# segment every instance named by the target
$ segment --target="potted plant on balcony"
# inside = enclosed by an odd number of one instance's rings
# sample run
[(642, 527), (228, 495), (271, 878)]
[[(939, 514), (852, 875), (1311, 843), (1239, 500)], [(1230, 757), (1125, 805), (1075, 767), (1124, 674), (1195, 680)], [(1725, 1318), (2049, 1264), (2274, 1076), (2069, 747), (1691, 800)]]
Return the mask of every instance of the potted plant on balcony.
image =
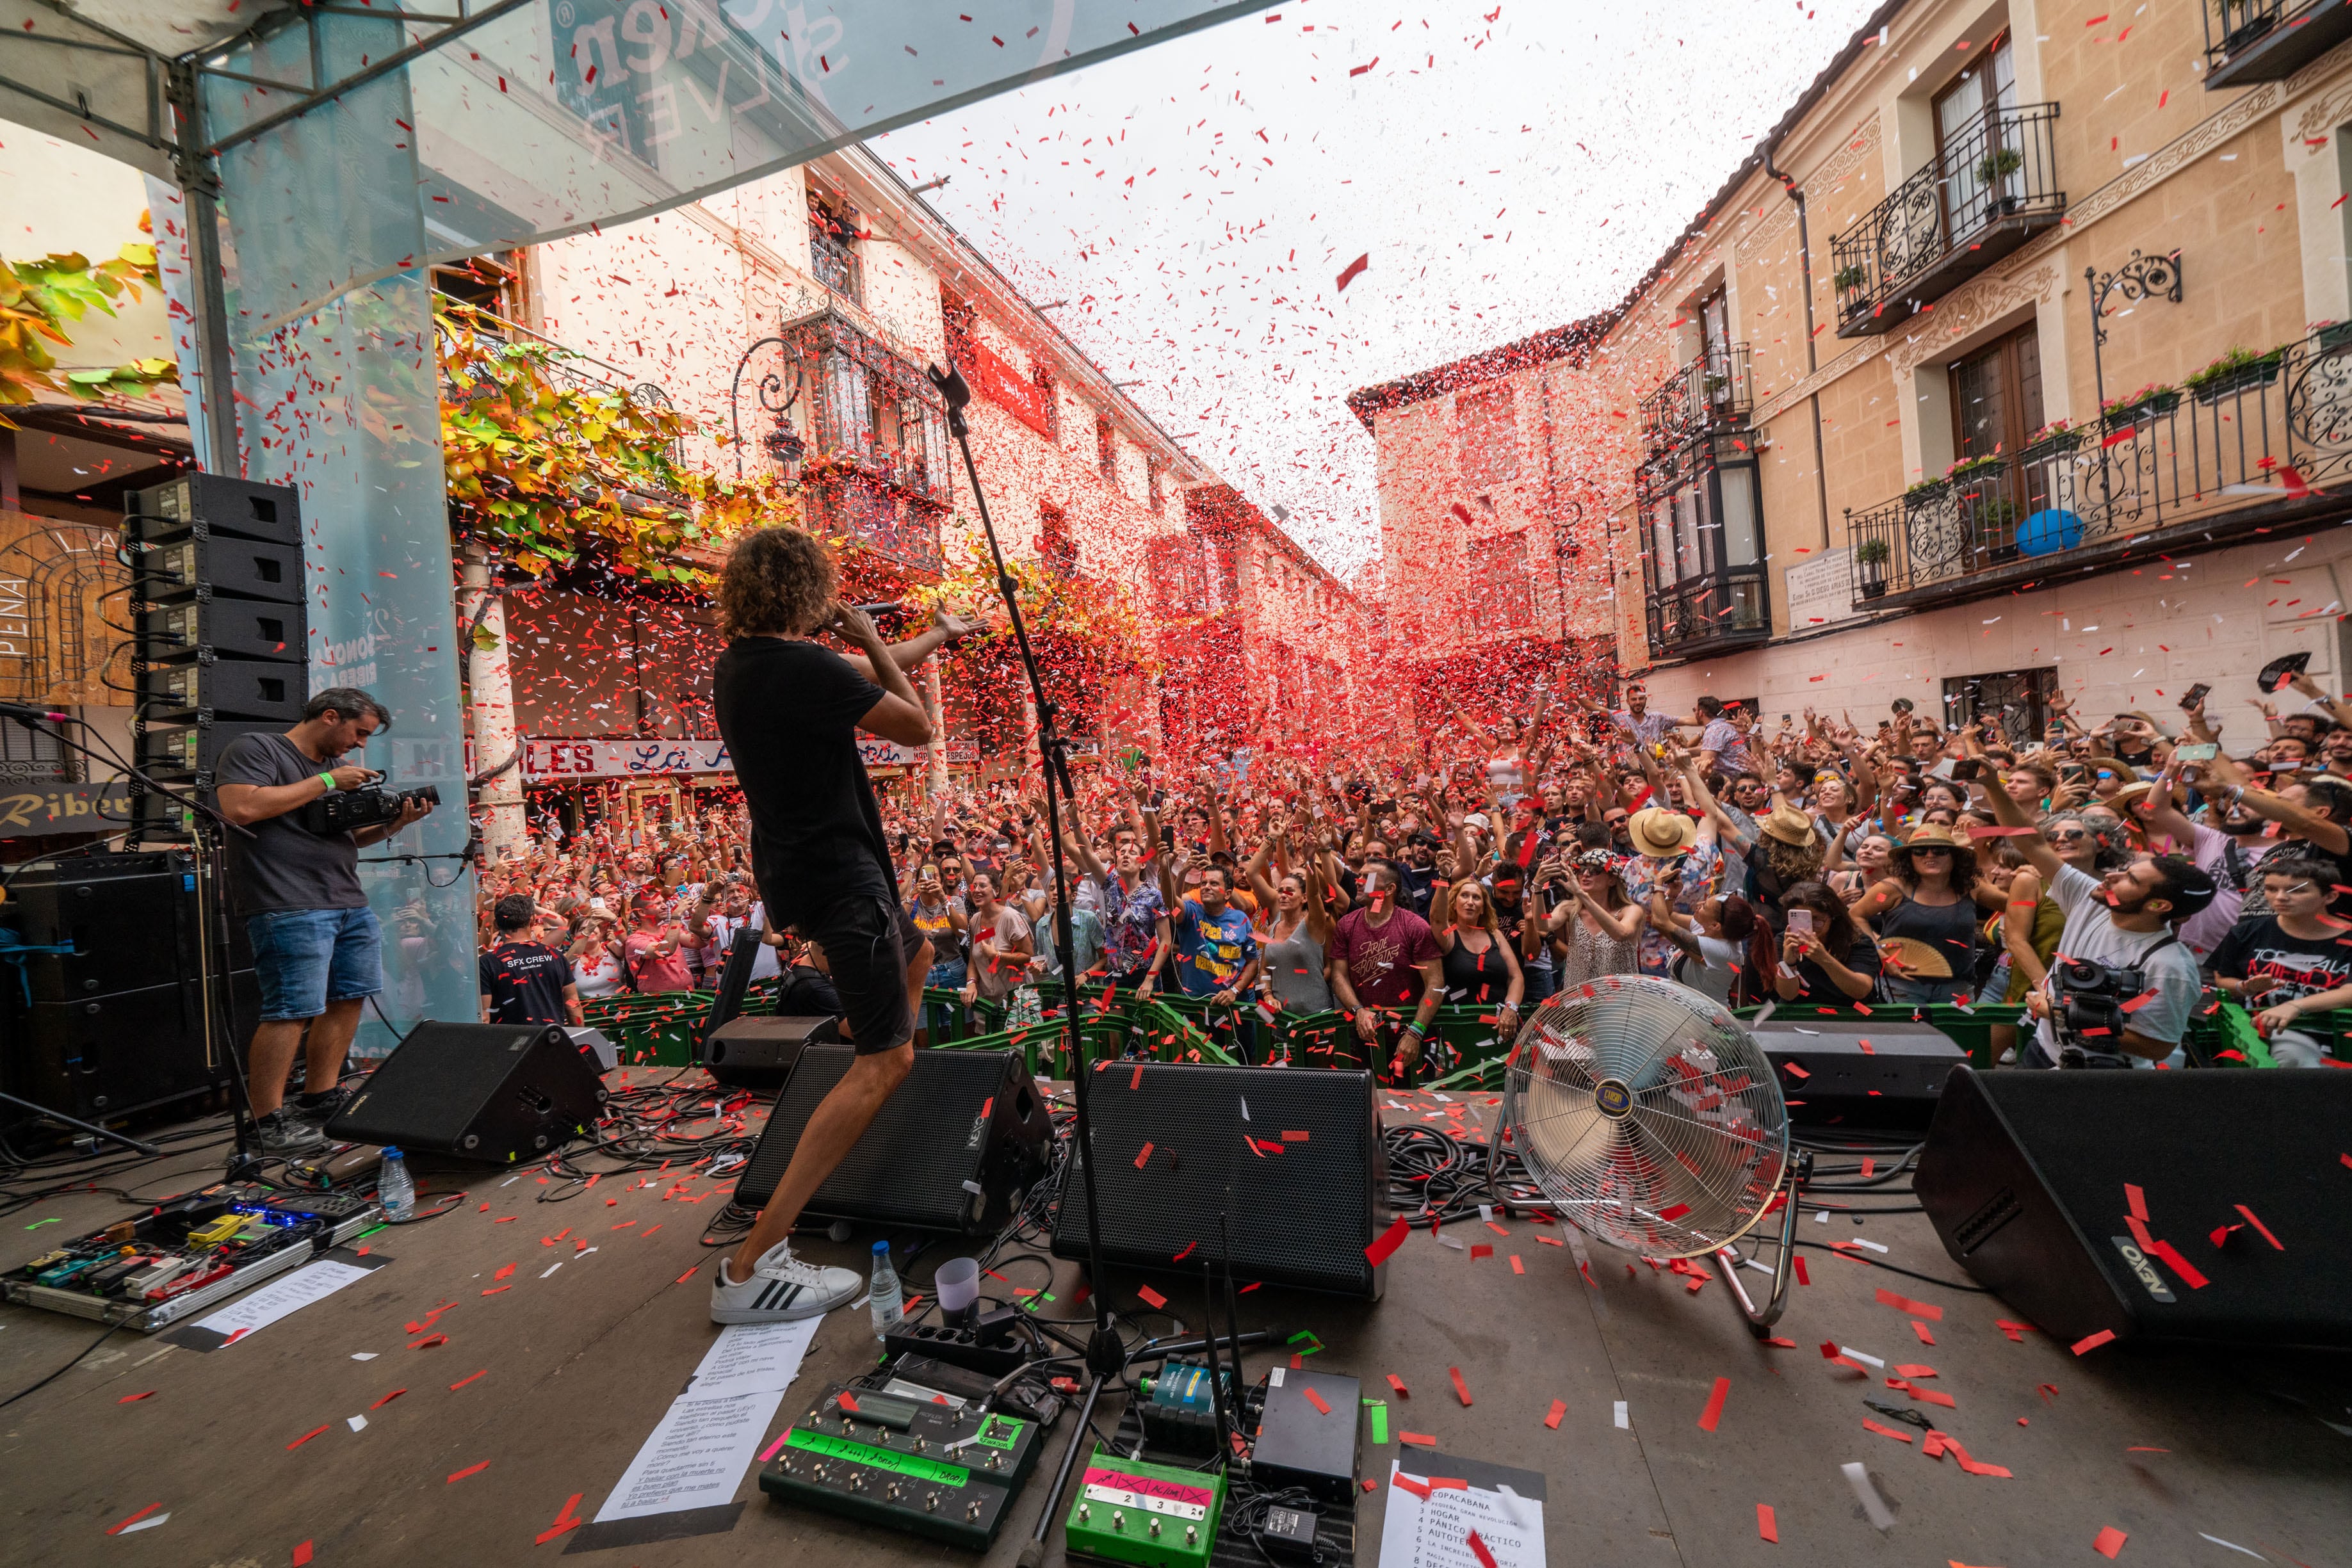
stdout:
[(1990, 190), (1989, 205), (1993, 212), (2004, 215), (2014, 213), (2021, 198), (2000, 189), (2005, 181), (2022, 168), (2024, 158), (2021, 149), (2004, 146), (1994, 149), (1978, 161), (1973, 170), (1979, 183)]
[(1866, 600), (1879, 599), (1887, 591), (1886, 569), (1891, 552), (1888, 539), (1874, 536), (1861, 540), (1854, 548), (1854, 558), (1859, 572), (1860, 595)]
[(2272, 384), (2277, 380), (2284, 354), (2282, 348), (2259, 355), (2249, 350), (2235, 345), (2214, 361), (2184, 380), (2184, 386), (2200, 402), (2212, 403), (2230, 394), (2250, 387)]
[(2080, 444), (2084, 432), (2063, 418), (2049, 422), (2032, 433), (2017, 457), (2021, 465), (2031, 465), (2072, 452)]
[(2109, 431), (2126, 429), (2147, 418), (2165, 415), (2176, 409), (2180, 400), (2180, 391), (2158, 383), (2149, 383), (2130, 393), (2105, 401), (2102, 405), (2103, 423)]
[(1833, 287), (1842, 293), (1857, 293), (1864, 287), (1867, 280), (1867, 275), (1864, 267), (1859, 263), (1848, 265), (1838, 269), (1833, 276)]
[(2000, 474), (2006, 465), (2006, 457), (1995, 453), (1958, 460), (1947, 468), (1945, 478), (1956, 486), (1978, 485)]
[(2321, 326), (2315, 334), (2319, 350), (2323, 352), (2331, 352), (2352, 343), (2352, 321), (2338, 321)]
[(1906, 511), (1916, 512), (1932, 504), (1941, 497), (1949, 487), (1948, 479), (1940, 478), (1922, 481), (1907, 486), (1903, 498)]
[(1986, 549), (1990, 562), (1999, 564), (2015, 560), (2021, 552), (2013, 529), (2020, 514), (2017, 503), (2006, 497), (1991, 497), (1980, 499), (1973, 507), (1973, 521), (1977, 537)]

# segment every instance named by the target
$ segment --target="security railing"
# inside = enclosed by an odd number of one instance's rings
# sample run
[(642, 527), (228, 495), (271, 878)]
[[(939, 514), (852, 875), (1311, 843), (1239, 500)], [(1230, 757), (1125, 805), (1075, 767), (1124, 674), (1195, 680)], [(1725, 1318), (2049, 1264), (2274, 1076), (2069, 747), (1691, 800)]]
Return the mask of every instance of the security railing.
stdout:
[(1867, 511), (1847, 513), (1854, 607), (1908, 605), (1913, 595), (1944, 595), (1980, 580), (1987, 591), (2042, 575), (2060, 561), (2109, 546), (2162, 548), (2174, 530), (2196, 524), (2196, 543), (2352, 507), (2328, 495), (2329, 484), (2352, 475), (2352, 327), (2335, 325), (2195, 387), (2157, 390), (2116, 402), (2095, 422), (2046, 434), (2020, 451), (1953, 471)]
[(1746, 423), (1753, 409), (1749, 348), (1745, 342), (1710, 349), (1678, 369), (1640, 402), (1644, 464), (1651, 462), (1700, 436)]
[(1990, 110), (1971, 120), (1934, 157), (1832, 243), (1832, 275), (1841, 338), (1885, 332), (2062, 219), (2067, 199), (2057, 180), (2053, 136), (2060, 106), (2053, 102)]

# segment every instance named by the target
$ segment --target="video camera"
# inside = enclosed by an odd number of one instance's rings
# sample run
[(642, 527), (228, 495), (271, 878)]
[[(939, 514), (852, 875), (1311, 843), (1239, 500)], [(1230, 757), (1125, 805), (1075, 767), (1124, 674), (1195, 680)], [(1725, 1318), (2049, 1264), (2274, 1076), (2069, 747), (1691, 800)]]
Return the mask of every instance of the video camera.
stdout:
[(2052, 1025), (2059, 1045), (2060, 1068), (2129, 1068), (2132, 1060), (2121, 1050), (2121, 1038), (2129, 1021), (2123, 1004), (2147, 990), (2143, 971), (2136, 967), (2112, 967), (2087, 960), (2067, 958), (2052, 967)]
[(370, 784), (354, 789), (331, 791), (309, 803), (303, 810), (302, 825), (311, 833), (325, 834), (360, 830), (394, 821), (411, 800), (438, 805), (440, 798), (436, 785), (426, 785), (406, 790), (388, 790)]

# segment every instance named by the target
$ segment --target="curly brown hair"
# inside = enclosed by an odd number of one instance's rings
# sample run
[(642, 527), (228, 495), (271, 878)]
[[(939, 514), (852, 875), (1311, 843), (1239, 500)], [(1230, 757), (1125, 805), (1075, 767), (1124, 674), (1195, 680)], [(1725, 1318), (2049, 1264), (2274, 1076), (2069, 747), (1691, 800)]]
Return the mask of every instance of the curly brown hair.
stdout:
[(730, 553), (717, 597), (724, 632), (730, 637), (779, 633), (805, 635), (818, 630), (838, 591), (837, 568), (830, 551), (813, 536), (792, 527), (780, 526), (756, 529), (742, 536)]

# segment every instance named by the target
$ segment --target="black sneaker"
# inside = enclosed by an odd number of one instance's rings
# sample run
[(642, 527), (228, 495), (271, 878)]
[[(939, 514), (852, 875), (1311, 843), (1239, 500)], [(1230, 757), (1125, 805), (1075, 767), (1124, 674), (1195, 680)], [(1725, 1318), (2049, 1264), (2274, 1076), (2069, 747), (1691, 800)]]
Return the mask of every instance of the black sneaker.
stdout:
[(257, 1119), (256, 1125), (261, 1152), (264, 1157), (274, 1159), (290, 1158), (319, 1152), (327, 1146), (328, 1141), (319, 1127), (297, 1116), (290, 1106), (282, 1107)]
[(288, 1103), (285, 1108), (293, 1117), (314, 1127), (321, 1128), (345, 1107), (355, 1092), (355, 1085), (339, 1084), (314, 1098), (306, 1094)]

